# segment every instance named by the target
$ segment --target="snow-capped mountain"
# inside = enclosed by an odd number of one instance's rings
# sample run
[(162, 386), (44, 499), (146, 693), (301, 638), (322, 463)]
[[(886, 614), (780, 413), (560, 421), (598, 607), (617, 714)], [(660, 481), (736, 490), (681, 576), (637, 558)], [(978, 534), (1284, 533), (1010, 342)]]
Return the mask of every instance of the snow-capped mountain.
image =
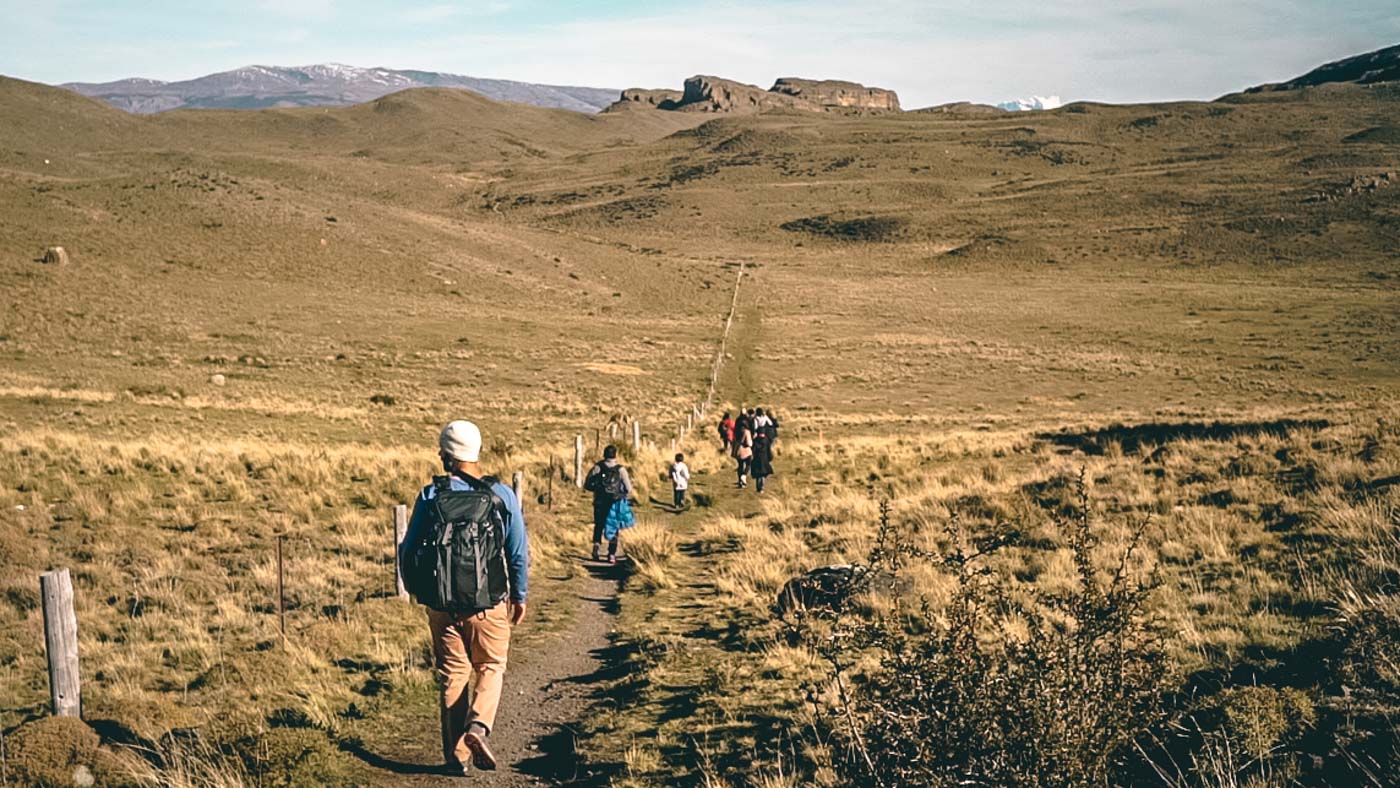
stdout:
[(619, 90), (582, 87), (544, 85), (506, 80), (485, 79), (437, 72), (358, 67), (333, 63), (294, 67), (263, 66), (255, 65), (187, 80), (171, 82), (137, 78), (104, 83), (68, 83), (61, 86), (104, 101), (120, 109), (137, 113), (151, 113), (182, 108), (253, 108), (306, 106), (338, 106), (366, 102), (392, 92), (415, 87), (444, 87), (468, 89), (493, 99), (593, 113), (615, 101)]
[(1063, 103), (1060, 96), (1033, 96), (1028, 98), (1019, 98), (997, 104), (999, 108), (1010, 111), (1050, 110), (1060, 107)]

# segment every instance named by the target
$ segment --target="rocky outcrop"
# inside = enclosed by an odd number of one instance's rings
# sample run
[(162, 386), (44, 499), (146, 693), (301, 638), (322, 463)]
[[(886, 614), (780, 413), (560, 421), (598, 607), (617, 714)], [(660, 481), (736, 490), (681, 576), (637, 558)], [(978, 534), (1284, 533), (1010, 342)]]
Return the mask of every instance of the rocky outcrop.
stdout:
[(643, 107), (694, 112), (732, 113), (744, 114), (786, 109), (820, 112), (842, 112), (851, 113), (900, 111), (898, 97), (893, 91), (868, 87), (852, 82), (790, 78), (779, 79), (768, 91), (753, 85), (713, 76), (698, 75), (685, 80), (683, 92), (659, 90), (629, 89), (607, 111), (615, 111)]
[(682, 92), (668, 89), (653, 89), (632, 88), (622, 91), (620, 99), (604, 111), (613, 111), (637, 107), (667, 109), (672, 109), (679, 104), (682, 98)]
[(776, 81), (770, 92), (788, 95), (814, 103), (825, 109), (849, 109), (891, 111), (901, 110), (896, 92), (880, 88), (870, 88), (857, 83), (834, 80), (811, 80), (796, 78), (781, 78)]
[(697, 75), (685, 80), (683, 98), (677, 109), (685, 111), (746, 113), (795, 106), (795, 102), (786, 97), (779, 96), (755, 86), (712, 76)]

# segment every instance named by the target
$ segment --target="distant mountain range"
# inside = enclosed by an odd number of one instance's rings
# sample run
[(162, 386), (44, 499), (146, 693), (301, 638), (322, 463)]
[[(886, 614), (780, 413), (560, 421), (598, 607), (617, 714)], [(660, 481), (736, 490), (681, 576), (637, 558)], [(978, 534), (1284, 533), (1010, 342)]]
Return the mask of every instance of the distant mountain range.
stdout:
[(363, 68), (338, 64), (320, 64), (300, 67), (250, 66), (188, 80), (172, 82), (135, 78), (103, 83), (66, 83), (60, 86), (94, 98), (129, 112), (146, 114), (186, 108), (215, 109), (248, 109), (308, 106), (342, 106), (366, 102), (393, 92), (416, 87), (465, 88), (492, 99), (594, 114), (618, 99), (620, 89), (548, 85), (474, 77), (428, 71)]

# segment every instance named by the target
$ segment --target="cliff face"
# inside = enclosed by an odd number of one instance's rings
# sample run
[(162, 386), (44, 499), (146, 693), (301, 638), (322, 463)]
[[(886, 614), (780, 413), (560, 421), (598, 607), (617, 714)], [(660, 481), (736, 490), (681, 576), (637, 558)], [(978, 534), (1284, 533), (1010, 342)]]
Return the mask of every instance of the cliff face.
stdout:
[(681, 100), (683, 94), (679, 91), (664, 89), (649, 89), (631, 88), (621, 92), (621, 98), (606, 110), (610, 111), (634, 107), (673, 109)]
[(715, 112), (754, 112), (783, 107), (791, 107), (794, 103), (758, 87), (717, 77), (698, 75), (685, 80), (682, 101), (677, 108), (686, 111)]
[(771, 91), (807, 100), (826, 108), (841, 108), (886, 111), (900, 111), (900, 106), (896, 92), (880, 88), (870, 88), (857, 83), (834, 80), (819, 81), (796, 78), (783, 78), (774, 83)]
[(684, 111), (746, 114), (778, 109), (791, 109), (822, 112), (883, 112), (900, 111), (898, 97), (893, 91), (868, 87), (852, 82), (790, 78), (779, 79), (768, 91), (755, 86), (714, 76), (698, 75), (685, 80), (683, 91), (631, 89), (623, 91), (620, 100), (608, 109), (614, 111), (642, 106)]

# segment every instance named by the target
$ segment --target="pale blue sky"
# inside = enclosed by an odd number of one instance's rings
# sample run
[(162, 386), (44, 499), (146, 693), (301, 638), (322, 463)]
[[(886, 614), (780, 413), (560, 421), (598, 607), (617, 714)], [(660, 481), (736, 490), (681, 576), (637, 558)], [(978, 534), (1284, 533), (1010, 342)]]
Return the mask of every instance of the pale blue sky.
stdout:
[(684, 3), (560, 0), (410, 0), (392, 3), (346, 0), (204, 0), (197, 2), (124, 2), (120, 0), (0, 0), (0, 74), (44, 82), (102, 81), (132, 76), (179, 80), (249, 64), (296, 65), (324, 62), (444, 71), (475, 76), (603, 87), (676, 87), (689, 75), (704, 72), (768, 86), (777, 77), (843, 78), (896, 89), (907, 108), (955, 100), (996, 101), (1035, 94), (1120, 102), (1212, 97), (1257, 83), (1289, 78), (1325, 61), (1400, 42), (1400, 2), (1389, 0), (1022, 0), (967, 2), (944, 0), (746, 0), (690, 0)]

